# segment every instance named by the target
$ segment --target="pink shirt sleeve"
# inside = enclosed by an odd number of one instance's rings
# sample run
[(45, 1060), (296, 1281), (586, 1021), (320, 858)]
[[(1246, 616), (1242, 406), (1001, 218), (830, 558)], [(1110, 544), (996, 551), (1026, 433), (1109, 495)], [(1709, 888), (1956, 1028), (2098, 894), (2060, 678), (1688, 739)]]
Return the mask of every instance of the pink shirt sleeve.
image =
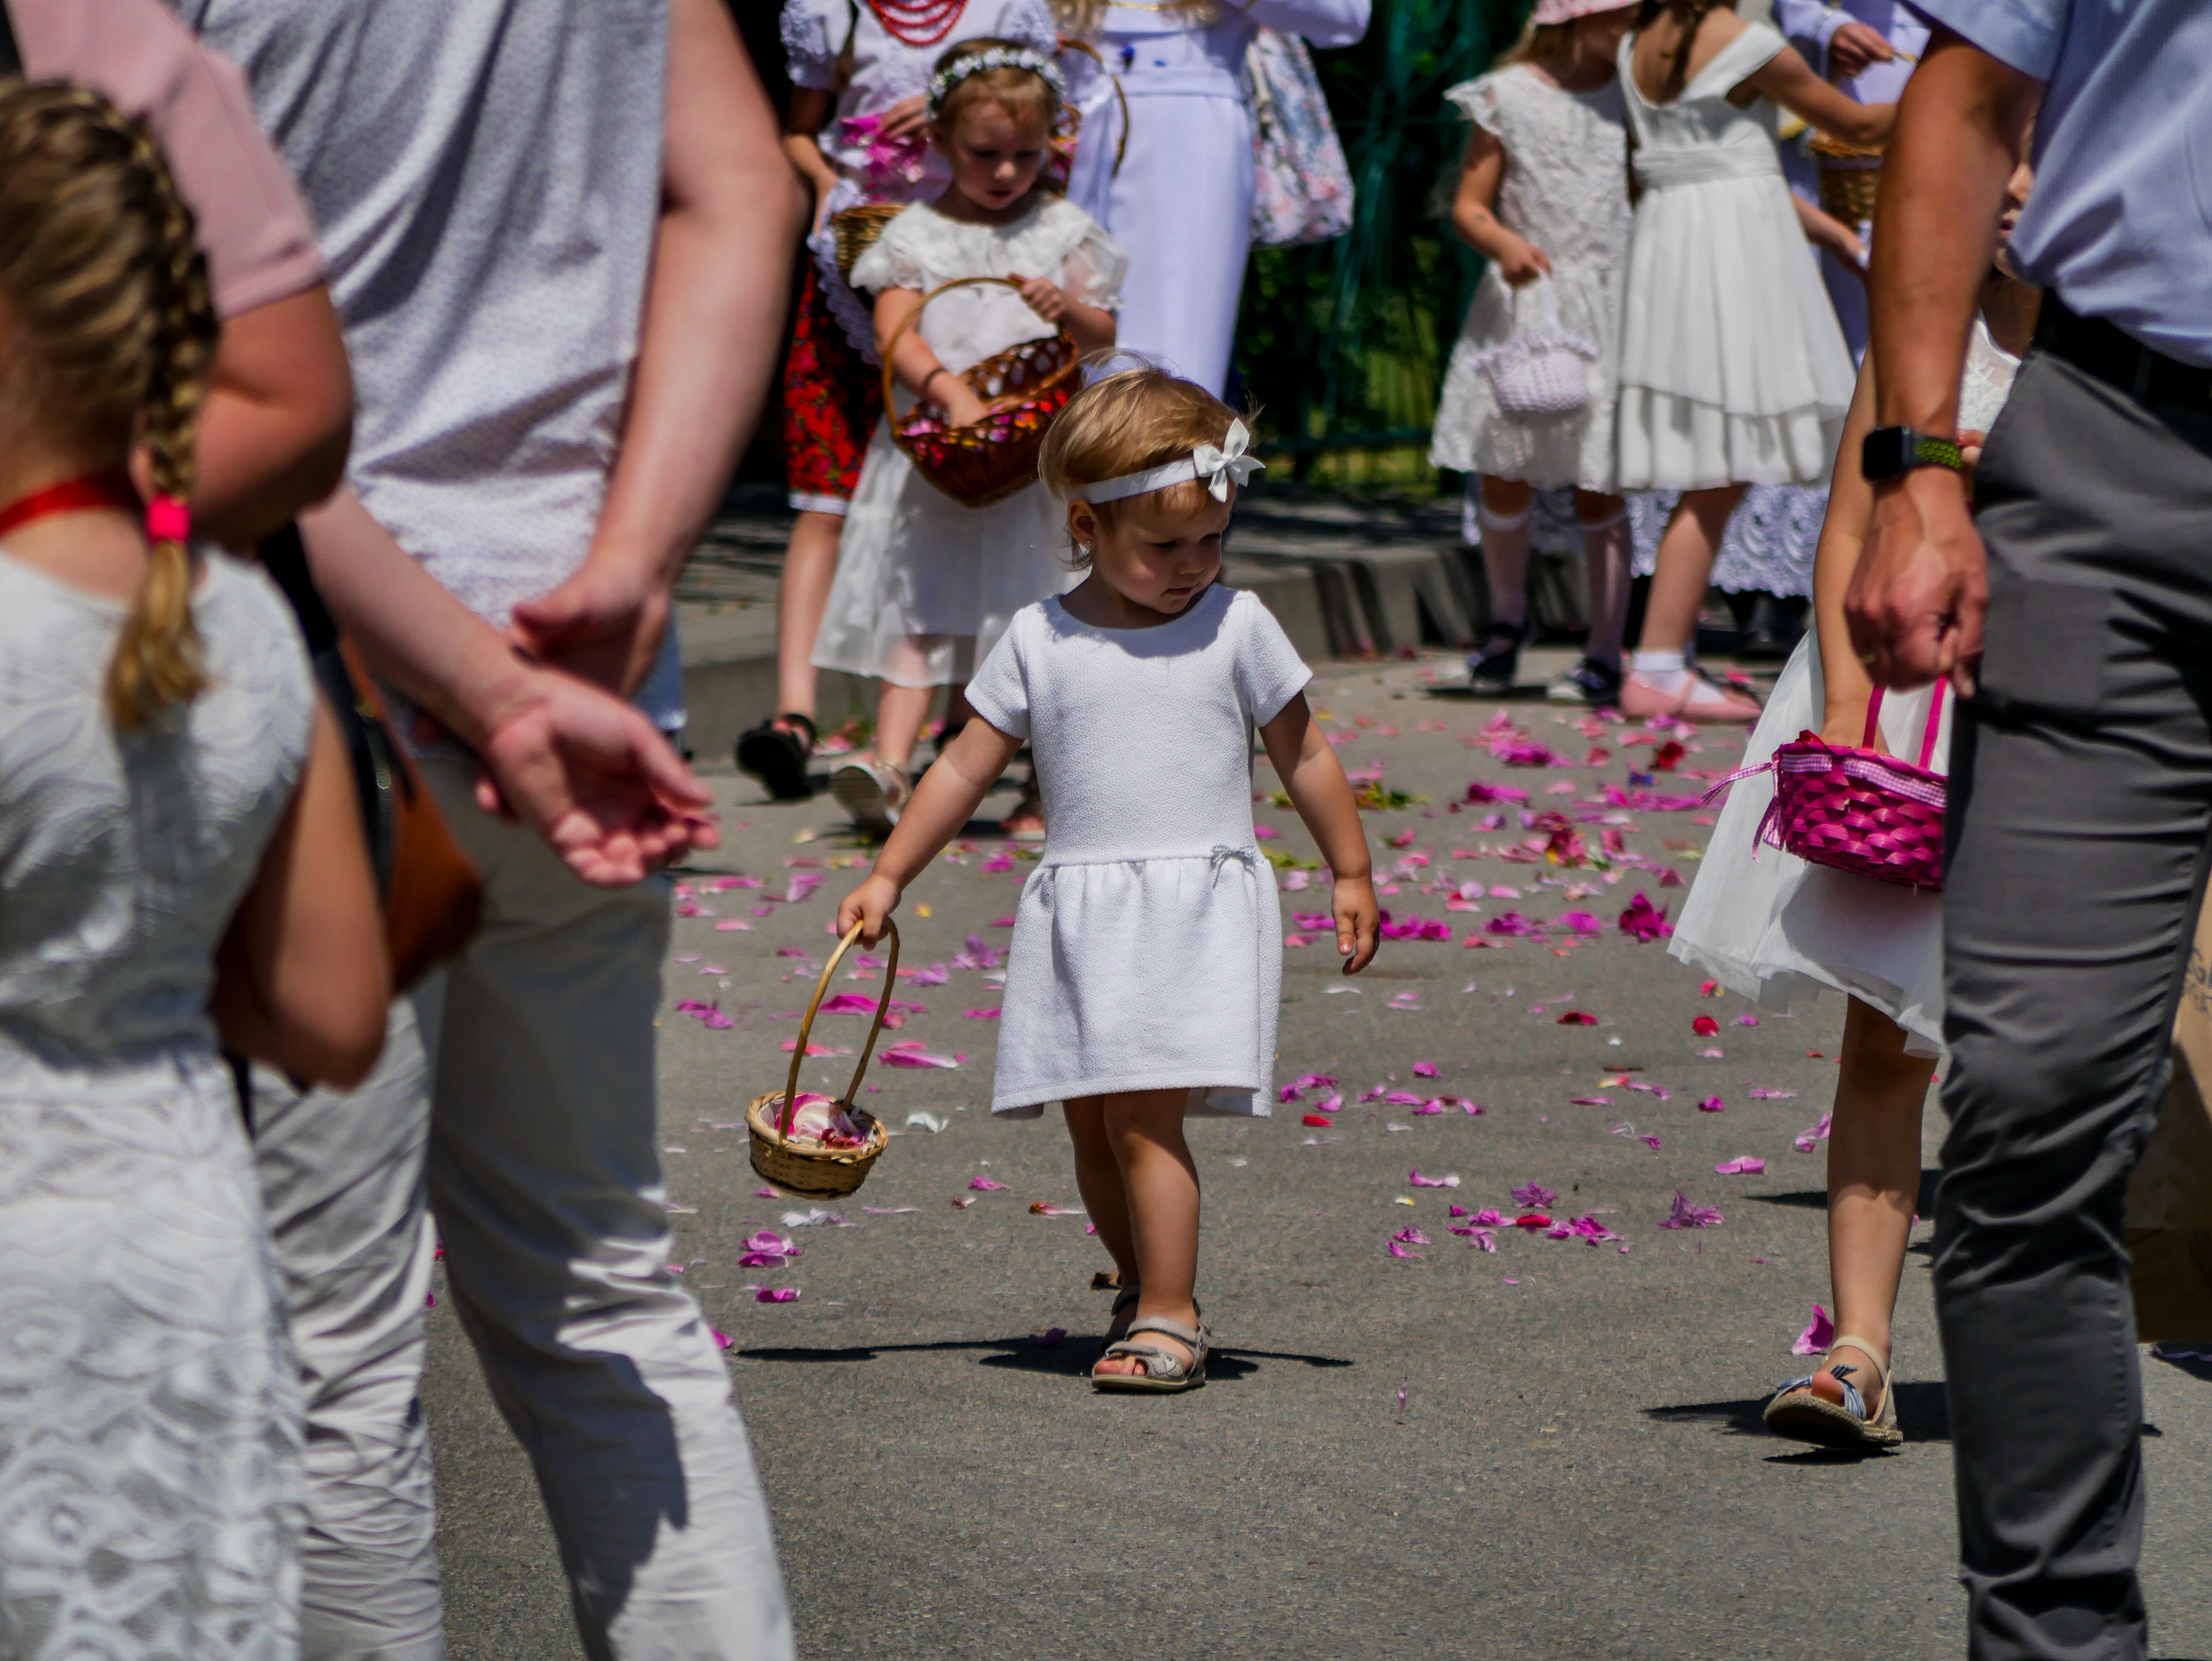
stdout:
[(313, 224), (291, 178), (257, 124), (244, 78), (234, 64), (202, 45), (161, 0), (7, 0), (27, 79), (66, 80), (100, 93), (127, 114), (145, 123), (161, 146), (180, 192), (194, 213), (219, 315), (231, 318), (320, 284), (325, 273)]

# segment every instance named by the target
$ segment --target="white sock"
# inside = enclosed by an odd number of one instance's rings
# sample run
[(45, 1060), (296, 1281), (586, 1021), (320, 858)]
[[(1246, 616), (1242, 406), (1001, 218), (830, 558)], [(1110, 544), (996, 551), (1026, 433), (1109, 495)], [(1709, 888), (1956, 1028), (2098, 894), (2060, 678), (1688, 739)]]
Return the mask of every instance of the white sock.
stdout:
[(1690, 678), (1684, 654), (1681, 650), (1661, 651), (1638, 649), (1632, 655), (1632, 672), (1661, 692), (1674, 692)]

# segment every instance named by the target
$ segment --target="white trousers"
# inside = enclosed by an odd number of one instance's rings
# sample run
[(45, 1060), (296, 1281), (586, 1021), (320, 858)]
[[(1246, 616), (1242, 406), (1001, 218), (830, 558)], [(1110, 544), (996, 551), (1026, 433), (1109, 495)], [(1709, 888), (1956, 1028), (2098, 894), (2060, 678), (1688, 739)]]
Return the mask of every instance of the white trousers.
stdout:
[(424, 770), (456, 835), (484, 874), (487, 904), (483, 933), (415, 1003), (422, 1042), (407, 1043), (408, 1013), (394, 1013), (395, 1044), (368, 1085), (349, 1098), (317, 1092), (264, 1111), (261, 1163), (310, 1383), (309, 1661), (434, 1661), (441, 1654), (426, 1451), (417, 1402), (429, 1253), (423, 1194), (442, 1238), (450, 1292), (502, 1414), (532, 1458), (568, 1579), (586, 1653), (601, 1661), (788, 1661), (793, 1643), (766, 1508), (723, 1361), (697, 1307), (666, 1270), (670, 1239), (657, 1152), (654, 1028), (669, 924), (667, 885), (658, 880), (610, 893), (577, 882), (534, 835), (491, 819), (472, 803), (466, 766), (426, 757)]

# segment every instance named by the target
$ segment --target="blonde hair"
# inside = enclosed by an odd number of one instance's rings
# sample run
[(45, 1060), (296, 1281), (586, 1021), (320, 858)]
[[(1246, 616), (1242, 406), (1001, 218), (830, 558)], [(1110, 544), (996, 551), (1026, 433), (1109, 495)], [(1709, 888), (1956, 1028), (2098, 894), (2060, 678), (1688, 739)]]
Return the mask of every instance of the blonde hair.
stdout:
[(1533, 11), (1515, 43), (1494, 59), (1491, 66), (1493, 70), (1526, 63), (1539, 62), (1557, 56), (1562, 45), (1574, 33), (1575, 21), (1539, 25)]
[[(98, 94), (68, 86), (0, 82), (0, 301), (17, 338), (6, 387), (40, 422), (119, 459), (143, 444), (155, 496), (188, 500), (197, 479), (196, 429), (219, 332), (192, 219), (152, 137)], [(191, 564), (181, 541), (155, 541), (108, 667), (105, 697), (112, 721), (123, 731), (139, 727), (163, 707), (188, 702), (206, 686), (200, 642), (191, 614)]]
[[(1031, 69), (1004, 65), (982, 69), (961, 76), (949, 88), (930, 117), (934, 132), (942, 139), (949, 139), (960, 114), (972, 104), (997, 104), (1014, 120), (1034, 119), (1048, 137), (1061, 113), (1060, 98), (1050, 82)], [(1024, 51), (1021, 42), (981, 36), (963, 42), (943, 53), (933, 66), (935, 74), (957, 73), (961, 64), (994, 50)]]
[[(1147, 364), (1105, 375), (1079, 392), (1054, 423), (1040, 448), (1039, 474), (1048, 492), (1062, 501), (1083, 497), (1083, 487), (1146, 471), (1188, 455), (1200, 443), (1219, 445), (1236, 416), (1231, 408), (1200, 386)], [(1205, 484), (1190, 479), (1140, 496), (1091, 504), (1101, 525), (1110, 528), (1135, 502), (1154, 500), (1170, 513), (1195, 513), (1210, 499)]]

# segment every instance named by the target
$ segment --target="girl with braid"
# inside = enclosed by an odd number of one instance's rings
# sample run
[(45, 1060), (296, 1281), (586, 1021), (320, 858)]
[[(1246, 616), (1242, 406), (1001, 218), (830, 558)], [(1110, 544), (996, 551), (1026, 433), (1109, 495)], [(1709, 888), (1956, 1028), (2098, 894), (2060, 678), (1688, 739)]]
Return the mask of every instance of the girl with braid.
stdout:
[(373, 886), (337, 728), (313, 702), (307, 663), (285, 603), (257, 570), (194, 551), (185, 503), (195, 481), (195, 431), (218, 333), (192, 222), (154, 142), (94, 93), (13, 80), (0, 85), (0, 1517), (10, 1544), (0, 1566), (0, 1650), (23, 1661), (88, 1654), (279, 1658), (296, 1651), (299, 1405), (252, 1163), (218, 1042), (307, 1080), (357, 1082), (377, 1057), (388, 994)]

